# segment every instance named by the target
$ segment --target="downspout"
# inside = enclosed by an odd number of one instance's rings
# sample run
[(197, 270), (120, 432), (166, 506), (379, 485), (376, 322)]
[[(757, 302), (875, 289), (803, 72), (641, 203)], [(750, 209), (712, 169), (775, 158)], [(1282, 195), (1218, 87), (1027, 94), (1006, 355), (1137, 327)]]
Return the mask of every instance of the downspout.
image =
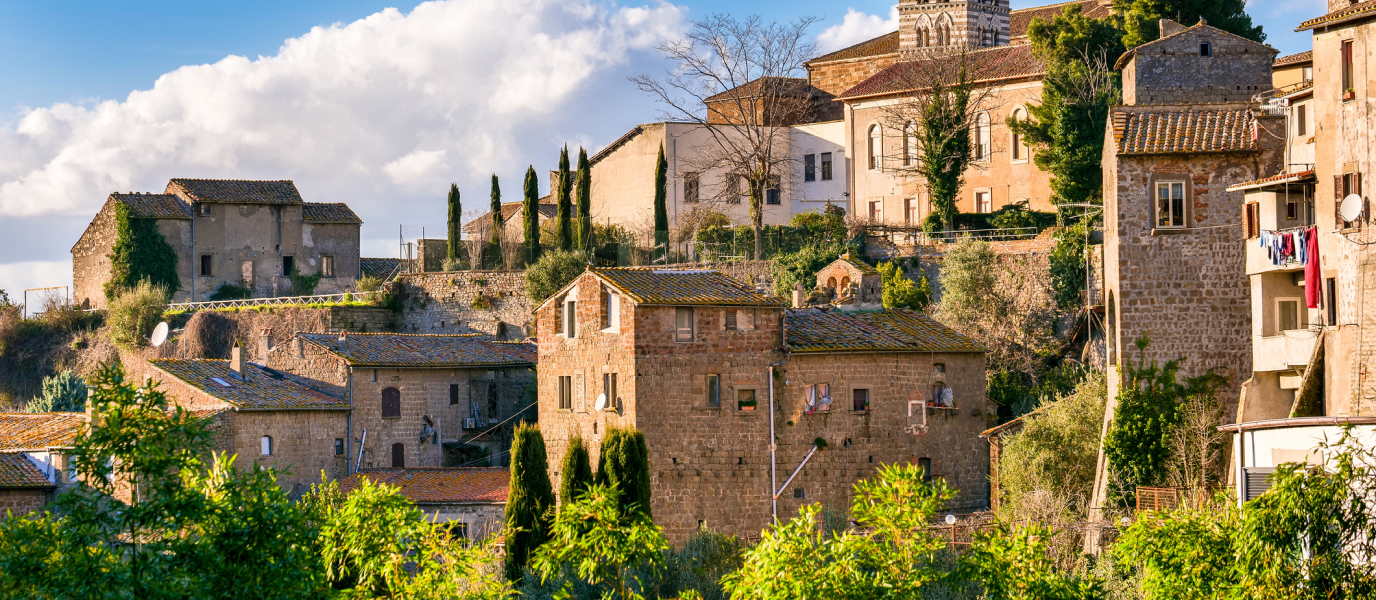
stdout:
[(353, 374), (353, 366), (349, 364), (348, 368), (347, 383), (349, 407), (349, 411), (346, 416), (346, 427), (345, 450), (344, 454), (345, 460), (345, 475), (346, 477), (352, 474), (349, 464), (348, 458), (352, 453), (352, 423), (353, 401), (353, 388), (352, 384)]
[(190, 209), (192, 214), (191, 216), (190, 235), (190, 250), (189, 263), (191, 272), (190, 283), (190, 302), (197, 302), (196, 296), (197, 270), (200, 266), (196, 260), (196, 227), (195, 225), (197, 216), (194, 204), (192, 204)]
[(774, 373), (775, 367), (782, 365), (790, 359), (788, 352), (786, 340), (786, 315), (781, 315), (781, 332), (785, 356), (782, 361), (768, 365), (769, 395), (769, 428), (770, 480), (771, 514), (774, 526), (778, 526), (777, 507), (778, 488), (777, 481), (777, 445), (775, 433), (775, 406)]

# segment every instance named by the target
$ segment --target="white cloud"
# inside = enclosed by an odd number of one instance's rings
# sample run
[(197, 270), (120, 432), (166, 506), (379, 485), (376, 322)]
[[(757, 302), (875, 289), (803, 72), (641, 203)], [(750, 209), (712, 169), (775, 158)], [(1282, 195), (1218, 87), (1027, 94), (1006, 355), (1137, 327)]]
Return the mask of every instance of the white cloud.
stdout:
[(818, 35), (817, 40), (818, 51), (825, 53), (834, 51), (898, 30), (898, 10), (896, 4), (891, 9), (887, 19), (849, 8), (842, 22), (831, 26)]
[[(69, 285), (71, 278), (71, 260), (64, 261), (29, 261), (0, 264), (0, 289), (6, 293), (11, 302), (23, 303), (25, 289)], [(41, 302), (42, 294), (49, 293), (63, 294), (64, 290), (52, 292), (31, 293), (29, 298), (32, 304), (36, 305)]]

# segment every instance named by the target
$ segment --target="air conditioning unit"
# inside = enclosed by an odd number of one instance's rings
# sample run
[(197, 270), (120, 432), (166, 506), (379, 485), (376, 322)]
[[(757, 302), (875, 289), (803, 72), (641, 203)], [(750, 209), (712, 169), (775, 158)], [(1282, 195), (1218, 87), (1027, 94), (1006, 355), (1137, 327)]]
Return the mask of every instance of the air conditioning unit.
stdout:
[(465, 418), (463, 421), (463, 429), (476, 429), (478, 425), (477, 424), (477, 419), (473, 418)]

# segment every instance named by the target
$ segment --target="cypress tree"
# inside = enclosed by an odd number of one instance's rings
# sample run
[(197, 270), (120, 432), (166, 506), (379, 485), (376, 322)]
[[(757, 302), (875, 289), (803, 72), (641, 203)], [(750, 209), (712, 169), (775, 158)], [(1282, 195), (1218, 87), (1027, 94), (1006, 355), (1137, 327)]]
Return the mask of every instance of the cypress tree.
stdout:
[(556, 200), (557, 204), (557, 245), (559, 250), (570, 250), (573, 246), (572, 223), (572, 202), (571, 198), (572, 182), (570, 174), (568, 152), (566, 145), (561, 153), (558, 165)]
[(561, 504), (570, 502), (587, 489), (593, 482), (593, 474), (591, 466), (589, 453), (581, 437), (575, 436), (570, 442), (561, 467), (561, 479), (558, 499)]
[(541, 253), (538, 202), (538, 179), (532, 165), (528, 169), (524, 184), (524, 228), (525, 242), (529, 264), (534, 264), (540, 257)]
[(457, 262), (459, 258), (459, 250), (461, 234), (460, 225), (462, 211), (460, 199), (460, 193), (456, 183), (452, 183), (447, 202), (448, 206), (448, 238), (447, 259)]
[(492, 229), (489, 242), (489, 252), (493, 255), (487, 261), (491, 265), (501, 264), (500, 249), (503, 230), (505, 225), (503, 221), (501, 195), (498, 178), (494, 172), (491, 182), (491, 201)]
[(655, 175), (654, 221), (655, 231), (655, 256), (656, 260), (667, 255), (668, 246), (667, 183), (667, 163), (662, 143), (659, 152)]
[(633, 428), (621, 428), (611, 427), (603, 438), (595, 483), (616, 487), (621, 495), (623, 506), (631, 507), (647, 517), (651, 517), (651, 485), (647, 447), (642, 433)]
[(586, 151), (580, 146), (576, 183), (577, 215), (577, 225), (575, 229), (579, 248), (587, 251), (592, 249), (591, 205), (590, 188), (590, 166)]
[(533, 552), (548, 539), (550, 509), (554, 504), (553, 490), (548, 477), (546, 447), (537, 424), (522, 424), (515, 430), (511, 453), (509, 497), (506, 508), (505, 557), (505, 571), (508, 579), (519, 580)]
[(176, 270), (178, 256), (157, 228), (156, 219), (133, 216), (129, 206), (122, 202), (115, 202), (116, 237), (109, 255), (111, 279), (103, 286), (107, 300), (112, 300), (126, 289), (133, 287), (146, 278), (152, 285), (164, 288), (169, 295), (180, 289), (180, 278)]

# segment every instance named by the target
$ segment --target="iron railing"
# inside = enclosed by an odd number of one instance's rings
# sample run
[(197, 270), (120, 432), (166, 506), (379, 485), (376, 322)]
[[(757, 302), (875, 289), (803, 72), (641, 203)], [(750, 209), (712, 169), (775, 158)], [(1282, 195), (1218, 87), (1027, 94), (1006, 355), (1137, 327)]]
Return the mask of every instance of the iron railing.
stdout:
[(175, 303), (166, 305), (166, 311), (186, 311), (227, 308), (273, 306), (285, 306), (332, 303), (337, 303), (351, 301), (360, 301), (374, 295), (379, 292), (347, 292), (345, 293), (307, 296), (258, 298), (214, 301)]
[(965, 239), (973, 239), (987, 241), (1005, 241), (1031, 239), (1040, 234), (1037, 227), (1002, 228), (970, 230), (956, 230), (936, 232), (926, 232), (921, 227), (889, 225), (867, 225), (865, 228), (867, 237), (886, 237), (896, 244), (920, 244), (925, 245), (943, 243), (952, 243)]

